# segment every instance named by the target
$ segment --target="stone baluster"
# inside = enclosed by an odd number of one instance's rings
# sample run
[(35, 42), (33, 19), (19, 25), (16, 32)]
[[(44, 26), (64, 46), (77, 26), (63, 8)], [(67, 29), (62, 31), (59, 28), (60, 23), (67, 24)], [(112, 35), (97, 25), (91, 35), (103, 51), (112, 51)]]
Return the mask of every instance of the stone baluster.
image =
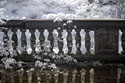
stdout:
[(65, 30), (67, 29), (63, 30), (62, 34), (63, 44), (62, 48), (63, 46), (62, 50), (64, 54), (67, 54), (69, 50), (68, 49), (67, 42), (68, 44), (67, 40), (68, 32)]
[(85, 33), (84, 29), (81, 29), (80, 36), (81, 34), (81, 48), (80, 46), (81, 53), (85, 55), (86, 53), (85, 41), (85, 37), (86, 33)]
[(35, 46), (35, 51), (38, 55), (41, 51), (40, 38), (40, 33), (38, 29), (36, 29), (34, 34), (35, 36), (35, 43), (34, 48)]
[(51, 53), (53, 50), (53, 46), (54, 46), (53, 42), (54, 42), (53, 38), (53, 34), (52, 33), (53, 29), (50, 29), (48, 30), (49, 34), (48, 39), (50, 42), (50, 49)]
[(52, 42), (52, 31), (48, 31), (46, 28), (43, 33), (44, 37), (43, 48), (43, 52), (44, 50), (47, 54), (47, 52), (52, 52), (52, 46), (50, 45), (54, 44)]
[(41, 52), (43, 51), (43, 45), (45, 41), (44, 34), (44, 29), (39, 29), (40, 35), (40, 39), (39, 37), (40, 40)]
[(21, 55), (23, 51), (21, 39), (22, 35), (22, 33), (19, 28), (16, 33), (17, 37), (17, 48), (16, 49), (19, 54), (20, 55)]
[(72, 54), (76, 55), (77, 51), (76, 42), (76, 33), (75, 29), (72, 29), (72, 33), (71, 31), (72, 35), (72, 49), (71, 54)]
[(123, 48), (122, 54), (125, 54), (125, 29), (120, 30), (122, 31), (122, 39), (121, 37), (122, 45), (122, 50)]
[(27, 54), (26, 51), (26, 37), (25, 32), (26, 30), (25, 29), (21, 29), (22, 34), (21, 39), (21, 41), (23, 49), (23, 54)]
[(31, 37), (30, 38), (31, 44), (30, 45), (32, 50), (31, 55), (35, 53), (36, 53), (35, 50), (35, 43), (36, 37), (35, 39), (35, 34), (34, 34), (36, 29), (29, 29), (30, 33), (31, 33)]
[(80, 33), (81, 29), (76, 29), (76, 39), (75, 37), (76, 41), (77, 53), (77, 55), (82, 55), (82, 52), (80, 51), (81, 43), (81, 38)]
[(67, 39), (68, 51), (69, 56), (71, 54), (72, 46), (72, 33), (71, 35), (72, 29), (67, 29), (68, 35)]
[[(17, 33), (16, 35), (17, 30), (15, 29), (10, 29), (9, 31), (10, 33), (8, 35), (10, 34), (11, 37), (12, 34), (12, 39), (10, 36), (11, 39), (9, 39), (10, 41), (9, 40), (10, 46), (9, 44), (10, 48), (10, 55), (13, 55), (11, 56), (16, 55), (17, 50), (16, 52), (17, 44)], [(12, 43), (12, 47), (11, 45)]]
[(90, 35), (89, 34), (90, 30), (89, 29), (85, 29), (86, 34), (85, 39), (85, 44), (87, 52), (86, 55), (89, 55), (90, 53)]
[(57, 29), (59, 35), (58, 36), (58, 41), (59, 53), (63, 54), (62, 48), (63, 50), (63, 45), (62, 32), (63, 31), (59, 26)]
[(26, 37), (26, 48), (27, 54), (30, 54), (28, 55), (32, 54), (32, 50), (33, 52), (31, 45), (31, 35), (32, 35), (30, 31), (29, 30), (28, 28), (25, 33)]
[(59, 53), (59, 48), (58, 44), (59, 36), (58, 38), (59, 34), (55, 28), (52, 33), (53, 33), (53, 37), (54, 41), (52, 42), (54, 43), (53, 46), (54, 44), (53, 48), (53, 52), (57, 54)]

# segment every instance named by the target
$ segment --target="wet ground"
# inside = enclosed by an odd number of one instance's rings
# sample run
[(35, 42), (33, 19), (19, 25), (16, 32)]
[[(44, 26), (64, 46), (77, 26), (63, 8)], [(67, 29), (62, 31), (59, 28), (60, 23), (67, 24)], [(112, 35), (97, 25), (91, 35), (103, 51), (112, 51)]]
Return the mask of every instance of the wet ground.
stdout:
[(25, 70), (20, 71), (22, 70), (14, 71), (5, 71), (1, 70), (0, 79), (0, 83), (125, 83), (125, 69), (124, 67), (120, 68), (112, 67), (97, 67), (93, 68), (88, 68), (72, 69), (63, 69), (51, 71), (49, 70), (45, 70), (39, 71), (41, 70), (34, 70), (33, 72), (33, 69), (25, 71)]

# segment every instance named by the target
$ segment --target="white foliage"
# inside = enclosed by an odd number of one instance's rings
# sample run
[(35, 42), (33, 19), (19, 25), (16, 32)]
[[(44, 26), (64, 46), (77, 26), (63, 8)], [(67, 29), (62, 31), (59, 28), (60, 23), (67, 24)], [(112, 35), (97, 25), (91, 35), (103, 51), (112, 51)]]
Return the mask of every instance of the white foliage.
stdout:
[(0, 19), (0, 24), (5, 24), (5, 22), (1, 20), (2, 19), (4, 19), (5, 18), (5, 14), (3, 13), (5, 13), (5, 9), (4, 8), (0, 8)]
[(6, 57), (1, 60), (4, 65), (6, 69), (12, 69), (12, 65), (13, 65), (17, 63), (15, 59), (11, 58), (8, 58)]
[[(60, 17), (58, 18), (65, 19), (80, 18), (117, 18), (117, 13), (116, 8), (117, 10), (117, 5), (108, 5), (104, 6), (100, 5), (99, 0), (95, 0), (94, 3), (89, 3), (88, 0), (58, 0), (19, 0), (9, 1), (4, 0), (6, 1), (1, 1), (1, 7), (5, 8), (6, 10), (6, 15), (10, 16), (8, 17), (13, 17), (15, 18), (20, 17), (35, 18), (50, 19), (54, 19)], [(101, 0), (105, 5), (105, 3), (109, 3), (110, 0)], [(1, 9), (2, 11), (4, 10), (2, 9)]]

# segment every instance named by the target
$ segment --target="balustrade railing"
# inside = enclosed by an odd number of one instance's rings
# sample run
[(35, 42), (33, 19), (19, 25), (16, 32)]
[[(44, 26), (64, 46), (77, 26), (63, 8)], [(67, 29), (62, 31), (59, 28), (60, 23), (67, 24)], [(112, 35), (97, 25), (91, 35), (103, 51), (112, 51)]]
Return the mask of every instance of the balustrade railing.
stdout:
[[(1, 57), (4, 50), (5, 52), (5, 47), (9, 47), (9, 54), (13, 56), (14, 53), (17, 52), (18, 56), (29, 57), (33, 55), (34, 54), (40, 54), (41, 52), (45, 52), (45, 53), (49, 52), (53, 52), (56, 54), (63, 54), (68, 56), (69, 55), (73, 56), (77, 58), (80, 57), (84, 57), (78, 59), (82, 60), (80, 59), (87, 60), (97, 60), (117, 58), (118, 59), (122, 57), (122, 60), (125, 53), (125, 20), (65, 20), (61, 21), (45, 20), (11, 20), (6, 22), (6, 24), (4, 24), (0, 25), (0, 49)], [(88, 57), (93, 57), (91, 58)]]

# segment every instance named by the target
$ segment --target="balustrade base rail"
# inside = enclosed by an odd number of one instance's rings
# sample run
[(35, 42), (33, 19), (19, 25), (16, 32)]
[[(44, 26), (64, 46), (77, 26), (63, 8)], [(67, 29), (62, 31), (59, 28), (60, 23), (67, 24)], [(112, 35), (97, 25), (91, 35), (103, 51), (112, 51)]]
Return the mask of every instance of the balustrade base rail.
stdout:
[[(125, 63), (125, 56), (121, 55), (114, 55), (116, 56), (112, 55), (90, 55), (86, 56), (80, 55), (75, 55), (71, 56), (75, 58), (76, 59), (78, 59), (76, 60), (80, 62), (89, 61), (108, 61), (115, 62), (113, 61)], [(33, 56), (21, 55), (14, 57), (15, 59), (24, 61), (25, 62), (34, 62), (35, 60)], [(25, 58), (24, 59), (24, 57), (25, 57)], [(60, 63), (61, 63), (61, 62), (60, 61)]]

